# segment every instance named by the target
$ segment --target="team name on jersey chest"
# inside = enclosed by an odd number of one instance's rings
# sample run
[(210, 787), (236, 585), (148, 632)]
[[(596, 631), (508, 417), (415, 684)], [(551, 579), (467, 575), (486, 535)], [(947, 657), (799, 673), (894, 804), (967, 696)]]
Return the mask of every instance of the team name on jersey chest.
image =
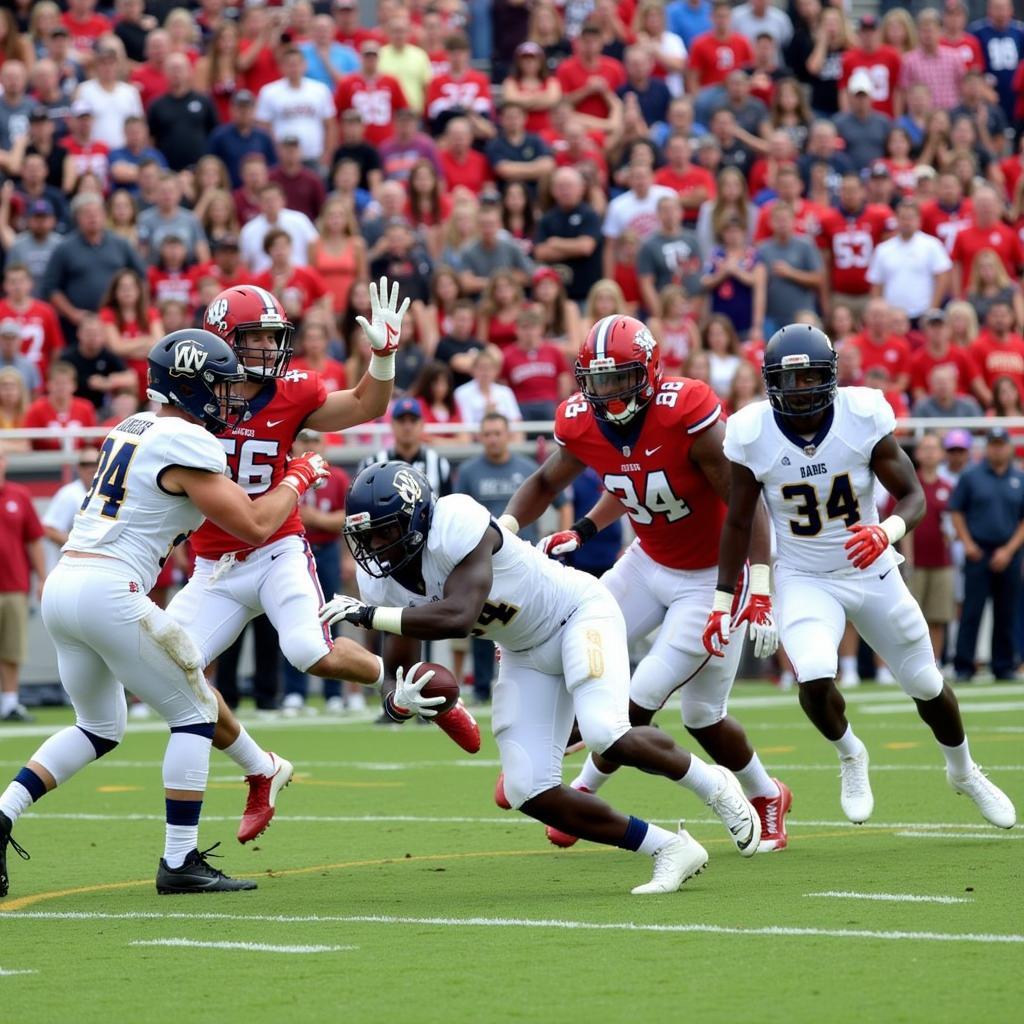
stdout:
[(801, 478), (804, 479), (815, 476), (824, 475), (829, 472), (827, 464), (819, 462), (799, 467)]

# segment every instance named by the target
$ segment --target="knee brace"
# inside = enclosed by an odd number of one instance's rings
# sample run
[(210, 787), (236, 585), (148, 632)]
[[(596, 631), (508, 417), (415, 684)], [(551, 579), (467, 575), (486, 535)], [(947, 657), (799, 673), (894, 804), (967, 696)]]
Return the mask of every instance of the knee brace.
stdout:
[(941, 693), (943, 686), (942, 675), (935, 663), (933, 650), (926, 621), (916, 602), (910, 600), (899, 603), (892, 613), (892, 624), (904, 634), (904, 640), (894, 664), (889, 666), (904, 692), (912, 698), (925, 701), (934, 699)]
[(692, 694), (688, 693), (688, 687), (683, 687), (681, 697), (681, 713), (684, 726), (690, 730), (698, 730), (707, 728), (716, 724), (726, 717), (727, 711), (727, 702), (724, 696), (719, 700), (712, 699), (709, 695), (696, 691)]
[(524, 803), (546, 791), (561, 784), (561, 779), (553, 772), (546, 774), (539, 772), (534, 765), (526, 749), (515, 741), (499, 741), (499, 745), (504, 782), (504, 789), (506, 798), (513, 809), (519, 809)]

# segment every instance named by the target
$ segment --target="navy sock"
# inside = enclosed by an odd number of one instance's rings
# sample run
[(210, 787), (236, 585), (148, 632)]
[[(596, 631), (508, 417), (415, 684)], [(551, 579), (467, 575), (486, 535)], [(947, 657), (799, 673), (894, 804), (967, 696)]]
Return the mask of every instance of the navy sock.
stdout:
[(617, 845), (621, 848), (635, 852), (639, 850), (649, 830), (649, 826), (647, 822), (630, 815), (626, 832), (624, 836)]

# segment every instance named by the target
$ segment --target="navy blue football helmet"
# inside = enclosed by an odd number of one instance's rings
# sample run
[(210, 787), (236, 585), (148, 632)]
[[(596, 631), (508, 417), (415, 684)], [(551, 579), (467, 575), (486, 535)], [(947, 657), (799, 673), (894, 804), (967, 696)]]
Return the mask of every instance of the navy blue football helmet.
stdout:
[(345, 538), (357, 564), (372, 577), (380, 578), (391, 576), (414, 559), (425, 545), (435, 499), (429, 483), (423, 474), (405, 462), (391, 461), (370, 465), (361, 471), (351, 485), (346, 502)]
[[(835, 350), (828, 336), (819, 328), (805, 324), (790, 324), (775, 332), (767, 343), (762, 373), (771, 407), (781, 415), (805, 417), (824, 411), (834, 403), (837, 390), (837, 359)], [(807, 376), (802, 371), (814, 371), (819, 381), (814, 384), (798, 383), (798, 377)]]
[(237, 425), (247, 415), (248, 403), (242, 395), (233, 392), (246, 378), (234, 352), (227, 343), (211, 332), (198, 329), (184, 329), (169, 334), (153, 346), (148, 357), (148, 398), (162, 404), (171, 404), (200, 421), (209, 432), (218, 433)]

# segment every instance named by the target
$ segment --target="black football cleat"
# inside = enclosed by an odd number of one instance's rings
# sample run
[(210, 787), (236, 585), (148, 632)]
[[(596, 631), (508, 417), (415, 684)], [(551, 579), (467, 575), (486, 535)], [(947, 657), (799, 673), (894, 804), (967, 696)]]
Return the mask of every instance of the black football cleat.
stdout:
[(13, 827), (11, 820), (2, 812), (0, 812), (0, 897), (6, 896), (9, 890), (9, 879), (7, 871), (7, 849), (8, 845), (24, 860), (30, 860), (28, 852), (21, 847), (13, 838), (11, 834)]
[(231, 878), (208, 863), (206, 858), (219, 844), (201, 852), (194, 848), (187, 856), (182, 866), (178, 868), (170, 868), (161, 857), (156, 878), (157, 894), (184, 894), (254, 890), (258, 887), (254, 881)]

